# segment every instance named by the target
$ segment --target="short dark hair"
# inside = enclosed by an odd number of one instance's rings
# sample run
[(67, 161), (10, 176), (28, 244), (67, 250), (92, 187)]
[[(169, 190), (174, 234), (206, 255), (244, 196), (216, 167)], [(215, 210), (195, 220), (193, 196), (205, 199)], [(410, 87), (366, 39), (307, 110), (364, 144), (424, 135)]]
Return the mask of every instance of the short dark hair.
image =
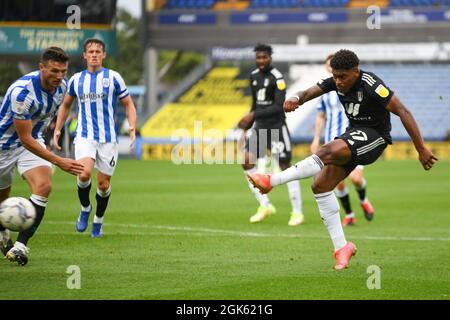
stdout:
[(266, 52), (271, 56), (273, 52), (273, 50), (271, 46), (269, 45), (258, 43), (254, 48), (254, 52)]
[(64, 50), (58, 47), (53, 47), (48, 48), (44, 50), (41, 56), (41, 63), (45, 64), (50, 60), (63, 63), (67, 62), (69, 60), (69, 56), (66, 54)]
[(359, 63), (359, 59), (356, 54), (352, 51), (345, 49), (341, 49), (335, 53), (330, 62), (330, 67), (331, 65), (332, 69), (339, 70), (349, 70), (355, 67), (358, 67)]
[(89, 38), (85, 40), (83, 47), (83, 52), (85, 52), (88, 44), (95, 43), (101, 45), (104, 52), (106, 52), (106, 47), (105, 43), (101, 40), (96, 38)]

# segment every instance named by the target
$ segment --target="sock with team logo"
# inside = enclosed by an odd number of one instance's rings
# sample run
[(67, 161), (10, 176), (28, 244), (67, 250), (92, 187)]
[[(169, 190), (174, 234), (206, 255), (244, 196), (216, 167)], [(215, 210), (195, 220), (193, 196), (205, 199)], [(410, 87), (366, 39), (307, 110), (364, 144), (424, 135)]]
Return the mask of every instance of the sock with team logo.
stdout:
[(290, 181), (302, 179), (311, 177), (318, 173), (325, 166), (321, 160), (317, 155), (313, 154), (313, 155), (308, 157), (287, 169), (281, 172), (273, 174), (270, 180), (271, 186), (275, 186), (286, 183)]

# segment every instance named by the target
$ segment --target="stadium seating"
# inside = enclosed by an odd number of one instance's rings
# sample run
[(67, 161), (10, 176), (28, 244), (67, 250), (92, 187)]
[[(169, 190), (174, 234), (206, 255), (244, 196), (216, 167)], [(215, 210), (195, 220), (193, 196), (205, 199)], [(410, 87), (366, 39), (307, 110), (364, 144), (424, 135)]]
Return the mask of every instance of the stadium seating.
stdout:
[(372, 4), (382, 7), (434, 7), (443, 5), (450, 6), (450, 0), (167, 0), (163, 8), (166, 9), (182, 9), (201, 10), (205, 9), (224, 10), (264, 9), (277, 9), (300, 8), (308, 8), (312, 9), (317, 8), (364, 8)]
[(215, 1), (216, 0), (168, 0), (166, 4), (165, 9), (196, 9), (194, 10), (203, 9), (209, 9), (214, 5)]
[[(450, 65), (446, 64), (406, 64), (400, 65), (383, 64), (379, 65), (362, 65), (361, 68), (372, 72), (379, 76), (399, 97), (405, 105), (413, 114), (420, 127), (422, 134), (426, 140), (442, 140), (446, 139), (450, 128)], [(311, 112), (304, 115), (301, 121), (293, 121), (290, 127), (294, 141), (311, 141), (313, 134), (315, 112)], [(409, 140), (409, 137), (400, 120), (397, 116), (391, 114), (392, 131), (391, 133), (394, 140)], [(291, 77), (301, 77), (302, 72), (295, 74), (291, 73)]]
[[(368, 66), (367, 69), (371, 70), (383, 79), (397, 94), (403, 102), (411, 111), (415, 117), (421, 129), (423, 136), (428, 140), (444, 140), (450, 127), (450, 65), (443, 64), (431, 65), (423, 65), (386, 65)], [(393, 127), (392, 136), (397, 139), (408, 139), (408, 135), (397, 116), (391, 117)]]

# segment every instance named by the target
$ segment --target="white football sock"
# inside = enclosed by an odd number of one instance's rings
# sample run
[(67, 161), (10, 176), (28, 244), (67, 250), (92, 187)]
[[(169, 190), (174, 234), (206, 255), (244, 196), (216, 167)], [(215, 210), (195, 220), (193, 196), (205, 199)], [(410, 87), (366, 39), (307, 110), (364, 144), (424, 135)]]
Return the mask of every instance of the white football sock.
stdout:
[(338, 198), (341, 198), (347, 195), (348, 195), (349, 191), (348, 192), (348, 188), (346, 185), (343, 190), (340, 190), (336, 188), (334, 190), (335, 193)]
[(103, 223), (103, 220), (104, 216), (102, 217), (97, 217), (95, 214), (94, 216), (93, 223)]
[(37, 205), (45, 208), (47, 206), (48, 198), (34, 194), (33, 193), (30, 197), (30, 201)]
[(83, 182), (83, 181), (80, 180), (78, 176), (77, 177), (77, 185), (81, 188), (83, 189), (88, 187), (91, 183), (91, 179), (88, 180)]
[(298, 180), (294, 180), (287, 183), (288, 191), (292, 206), (292, 212), (296, 214), (298, 214), (302, 213), (302, 204), (301, 197), (300, 184)]
[(318, 205), (320, 214), (324, 224), (326, 226), (334, 246), (335, 251), (345, 246), (347, 242), (346, 241), (345, 237), (341, 223), (339, 213), (339, 204), (337, 198), (333, 192), (328, 192), (324, 193), (316, 194), (314, 196)]
[(356, 186), (355, 187), (356, 190), (362, 190), (366, 188), (367, 183), (365, 179), (363, 177), (362, 182), (362, 183), (360, 187)]
[[(261, 194), (259, 190), (252, 185), (247, 178), (247, 176), (246, 175), (246, 179), (248, 183), (250, 190), (252, 191), (260, 205), (266, 207), (270, 205), (270, 201), (267, 195), (268, 194)], [(244, 171), (245, 174), (249, 174), (256, 173), (257, 171), (257, 169), (255, 167)]]
[(91, 211), (92, 205), (91, 207), (91, 203), (88, 207), (85, 207), (81, 205), (81, 210), (87, 212)]
[(290, 181), (302, 179), (311, 177), (318, 173), (324, 166), (324, 165), (320, 158), (314, 154), (314, 155), (308, 157), (287, 169), (281, 172), (272, 175), (270, 180), (271, 186), (275, 186), (286, 183)]

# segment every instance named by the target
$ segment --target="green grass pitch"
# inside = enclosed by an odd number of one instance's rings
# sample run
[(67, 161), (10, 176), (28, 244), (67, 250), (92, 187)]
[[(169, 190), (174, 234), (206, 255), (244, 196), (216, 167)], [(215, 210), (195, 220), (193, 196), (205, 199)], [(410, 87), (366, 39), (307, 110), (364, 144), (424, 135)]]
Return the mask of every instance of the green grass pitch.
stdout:
[[(418, 161), (379, 161), (365, 169), (369, 196), (376, 210), (374, 221), (366, 222), (358, 205), (356, 192), (350, 187), (351, 200), (357, 216), (357, 226), (345, 228), (347, 239), (355, 242), (359, 250), (346, 270), (339, 272), (333, 271), (332, 244), (322, 223), (310, 187), (311, 179), (301, 181), (305, 224), (296, 228), (287, 225), (291, 208), (286, 187), (279, 187), (270, 194), (271, 201), (277, 208), (277, 214), (254, 226), (247, 221), (255, 211), (257, 204), (246, 183), (241, 168), (237, 165), (174, 165), (170, 162), (121, 160), (112, 182), (112, 195), (105, 218), (103, 239), (90, 239), (90, 228), (83, 234), (76, 233), (74, 224), (79, 212), (75, 178), (58, 170), (54, 176), (54, 185), (45, 217), (37, 234), (29, 242), (30, 256), (29, 265), (22, 267), (0, 259), (1, 299), (271, 299), (450, 299), (450, 162), (440, 161), (431, 172), (424, 171)], [(78, 266), (80, 271), (80, 289), (68, 289), (67, 283), (72, 274), (67, 272), (69, 266)], [(370, 265), (380, 267), (380, 289), (368, 289)], [(17, 176), (12, 195), (29, 196), (28, 186)], [(94, 201), (94, 187), (90, 197)]]

